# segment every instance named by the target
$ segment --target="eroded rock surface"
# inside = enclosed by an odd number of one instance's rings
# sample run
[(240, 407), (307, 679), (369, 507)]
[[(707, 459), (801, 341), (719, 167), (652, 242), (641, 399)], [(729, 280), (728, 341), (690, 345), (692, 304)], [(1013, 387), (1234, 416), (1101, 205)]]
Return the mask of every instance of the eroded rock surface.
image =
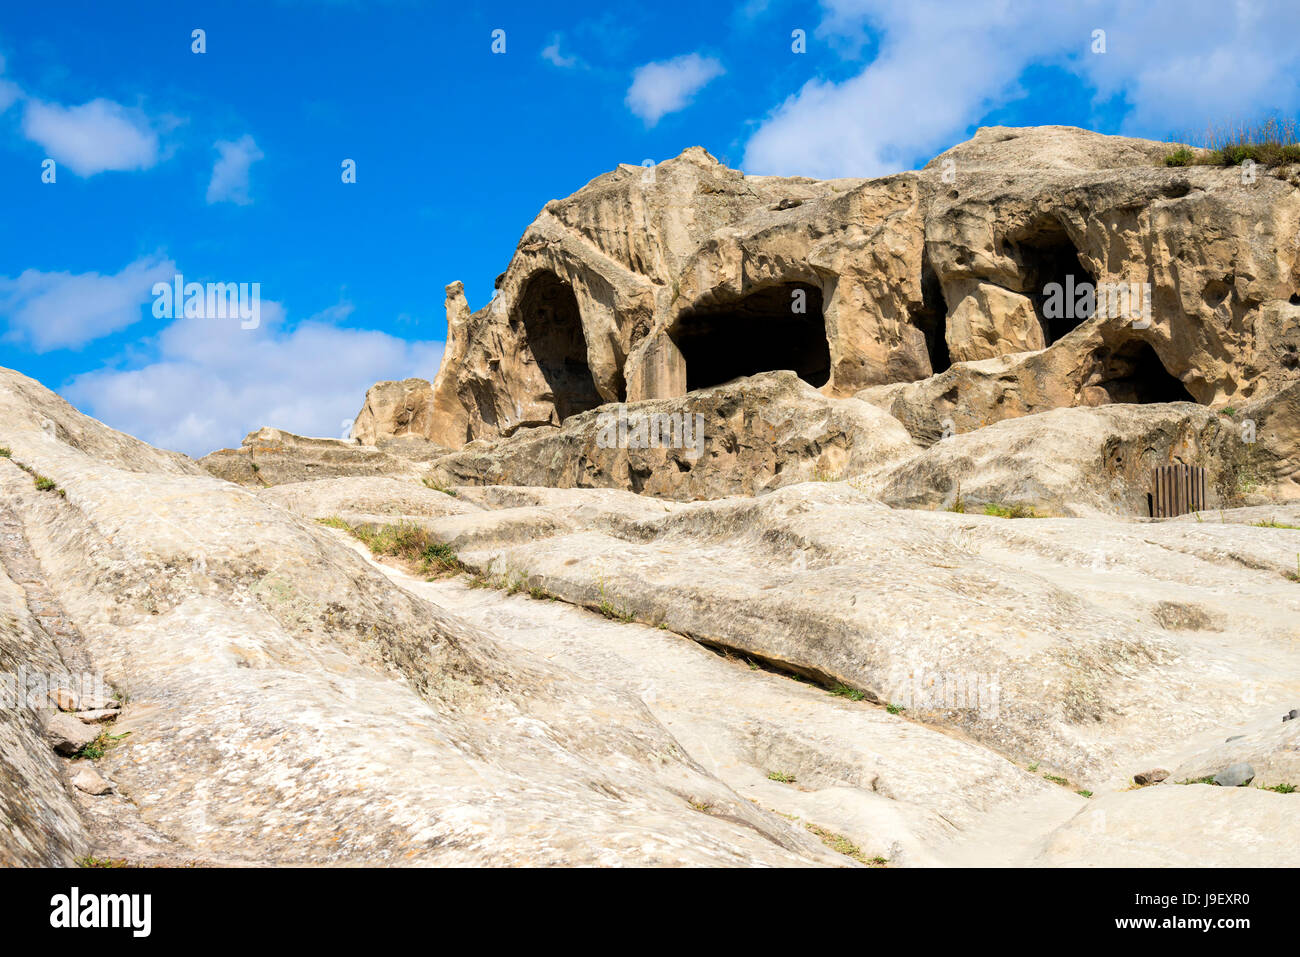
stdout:
[(434, 461), (430, 475), (444, 485), (532, 485), (556, 488), (597, 487), (622, 489), (660, 497), (687, 500), (763, 492), (792, 483), (856, 474), (899, 462), (918, 452), (907, 433), (894, 418), (857, 399), (828, 399), (790, 372), (774, 372), (678, 398), (601, 407), (566, 420), (562, 428), (548, 426), (524, 430), (500, 441), (477, 443)]
[[(44, 580), (77, 628), (88, 658), (129, 701), (112, 730), (122, 736), (96, 764), (119, 793), (85, 800), (121, 802), (176, 855), (211, 861), (276, 863), (729, 864), (851, 863), (790, 822), (753, 806), (701, 768), (634, 697), (555, 667), (394, 586), (325, 528), (136, 441), (102, 430), (31, 381), (6, 370), (0, 373), (0, 440), (13, 456), (0, 459), (0, 495), (18, 517)], [(15, 768), (0, 787), (9, 812), (1, 855), (16, 862), (63, 862), (82, 852), (113, 856), (116, 847), (87, 841), (54, 757), (25, 713), (5, 713), (5, 761)], [(8, 665), (40, 653), (11, 584), (0, 578), (21, 637), (5, 643)], [(54, 479), (65, 494), (38, 490), (22, 466)]]
[[(449, 545), (490, 590), (445, 580), (427, 583), (387, 568), (394, 580), (592, 678), (608, 674), (639, 695), (695, 756), (744, 796), (824, 830), (845, 835), (867, 854), (901, 865), (1108, 864), (1106, 843), (1091, 851), (1073, 836), (1105, 825), (1079, 790), (1119, 800), (1125, 815), (1113, 838), (1136, 843), (1132, 859), (1148, 866), (1187, 862), (1197, 816), (1141, 830), (1140, 815), (1127, 815), (1131, 776), (1152, 767), (1221, 769), (1236, 760), (1250, 760), (1267, 786), (1294, 778), (1289, 748), (1300, 722), (1280, 722), (1300, 690), (1300, 661), (1294, 656), (1300, 593), (1288, 574), (1300, 532), (1256, 525), (1263, 508), (1208, 514), (1200, 521), (1036, 520), (889, 509), (846, 483), (799, 484), (759, 497), (679, 504), (609, 489), (456, 488), (457, 511), (407, 517)], [(1217, 803), (1220, 828), (1261, 833), (1287, 804)], [(314, 505), (310, 483), (296, 488), (292, 507), (305, 515), (335, 513), (353, 479), (342, 479)], [(1300, 524), (1294, 509), (1272, 509), (1274, 525)], [(1268, 802), (1286, 802), (1292, 795), (1268, 792)], [(694, 651), (684, 636), (718, 653)]]
[(238, 450), (225, 449), (214, 452), (199, 460), (199, 464), (213, 475), (231, 482), (254, 487), (270, 486), (338, 476), (397, 476), (417, 481), (425, 472), (424, 462), (444, 454), (446, 450), (413, 433), (377, 437), (376, 444), (365, 445), (355, 440), (305, 437), (273, 428), (265, 427), (247, 435)]

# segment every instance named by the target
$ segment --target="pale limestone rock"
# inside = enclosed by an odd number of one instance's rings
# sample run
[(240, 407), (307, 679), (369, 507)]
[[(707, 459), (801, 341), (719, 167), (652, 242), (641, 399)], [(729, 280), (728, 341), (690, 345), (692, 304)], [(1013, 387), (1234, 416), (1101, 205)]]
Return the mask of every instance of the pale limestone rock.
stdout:
[(113, 785), (105, 779), (90, 765), (86, 764), (72, 777), (72, 783), (74, 787), (83, 792), (95, 796), (100, 796), (113, 792)]
[(347, 475), (395, 476), (416, 482), (424, 473), (424, 462), (445, 453), (444, 449), (415, 434), (380, 437), (380, 446), (360, 444), (352, 440), (304, 437), (277, 429), (265, 427), (247, 435), (239, 450), (218, 450), (199, 460), (201, 466), (217, 477), (246, 486), (263, 487)]
[(694, 392), (679, 398), (606, 406), (568, 419), (561, 428), (528, 429), (491, 444), (472, 446), (434, 461), (430, 475), (447, 486), (508, 484), (567, 487), (618, 488), (681, 501), (760, 492), (802, 481), (840, 478), (900, 462), (917, 452), (905, 430), (893, 418), (863, 401), (825, 397), (790, 372), (773, 372)]
[[(1297, 723), (1277, 720), (1300, 700), (1294, 532), (1252, 523), (1300, 524), (1294, 506), (1262, 506), (1161, 523), (1113, 518), (1023, 520), (888, 508), (862, 489), (917, 455), (900, 424), (869, 411), (874, 436), (853, 443), (880, 456), (851, 482), (814, 481), (708, 502), (672, 502), (615, 488), (457, 487), (455, 497), (405, 478), (350, 476), (251, 490), (179, 470), (140, 443), (114, 443), (108, 464), (48, 435), (29, 412), (31, 395), (68, 422), (76, 414), (18, 375), (0, 371), (0, 443), (67, 489), (66, 499), (39, 493), (14, 463), (0, 460), (0, 567), (18, 535), (40, 562), (12, 581), (0, 573), (2, 651), (56, 674), (70, 671), (27, 607), (39, 584), (65, 609), (94, 663), (128, 699), (102, 767), (132, 798), (142, 822), (179, 857), (235, 863), (848, 864), (808, 835), (806, 822), (897, 864), (1161, 864), (1222, 862), (1234, 840), (1253, 855), (1261, 834), (1287, 842), (1288, 803), (1140, 795), (1201, 790), (1292, 801), (1290, 794), (1167, 784), (1124, 793), (1134, 768), (1220, 762), (1219, 745), (1269, 783), (1291, 774)], [(0, 710), (1, 809), (0, 860), (62, 863), (85, 852), (86, 836), (39, 730)], [(502, 592), (416, 579), (377, 565), (360, 544), (313, 521), (342, 514), (380, 525), (418, 523)], [(1089, 426), (1148, 442), (1208, 413), (1194, 407), (1125, 408), (1065, 409), (1001, 423), (1011, 454), (1046, 475), (1038, 425), (1060, 419), (1082, 436), (1065, 459), (1084, 476)], [(829, 409), (794, 395), (753, 409)], [(750, 668), (745, 659), (804, 676), (810, 685)], [(1216, 820), (1231, 825), (1195, 849), (1192, 837)], [(863, 701), (833, 697), (815, 685), (861, 690)]]
[[(88, 845), (86, 830), (61, 779), (59, 763), (44, 732), (41, 712), (26, 707), (0, 707), (0, 866), (72, 866)], [(33, 673), (54, 674), (64, 671), (60, 655), (51, 637), (28, 610), (23, 587), (10, 579), (4, 566), (0, 564), (0, 658), (9, 663), (6, 672), (19, 663)], [(7, 444), (12, 434), (9, 429), (0, 426)], [(0, 390), (0, 403), (4, 403), (4, 393)]]
[(1235, 764), (1246, 763), (1253, 769), (1253, 784), (1265, 788), (1288, 784), (1300, 787), (1300, 721), (1278, 722), (1275, 715), (1272, 719), (1262, 718), (1250, 725), (1234, 729), (1230, 735), (1219, 735), (1217, 740), (1185, 750), (1170, 775), (1173, 781), (1196, 780), (1214, 776)]
[(1231, 868), (1244, 867), (1292, 867), (1295, 847), (1300, 845), (1300, 815), (1295, 812), (1294, 795), (1283, 795), (1252, 788), (1224, 788), (1201, 784), (1181, 786), (1166, 784), (1096, 797), (1066, 825), (1051, 835), (1041, 853), (1026, 863), (1049, 866), (1160, 867)]
[(413, 378), (402, 381), (389, 381), (375, 384), (367, 393), (364, 405), (352, 427), (351, 438), (362, 445), (375, 446), (384, 438), (408, 435), (427, 437), (432, 431), (433, 389), (429, 382), (422, 379)]
[(953, 285), (954, 306), (947, 320), (947, 344), (952, 362), (962, 362), (990, 358), (1004, 354), (1042, 350), (1045, 346), (1043, 331), (1030, 299), (1026, 296), (989, 283), (969, 280)]
[(81, 706), (77, 694), (72, 690), (65, 688), (55, 688), (48, 691), (48, 699), (51, 705), (61, 711), (68, 712), (74, 712), (79, 710)]
[(79, 720), (73, 715), (62, 712), (55, 712), (46, 719), (45, 733), (51, 747), (58, 753), (65, 756), (70, 756), (75, 754), (98, 737), (99, 730)]
[[(1022, 764), (1038, 761), (1086, 787), (1105, 783), (1116, 765), (1148, 765), (1169, 759), (1169, 749), (1191, 736), (1277, 710), (1263, 702), (1295, 700), (1300, 691), (1300, 659), (1295, 658), (1300, 591), (1285, 575), (1295, 564), (1295, 546), (1277, 531), (1219, 521), (1146, 523), (1109, 519), (1022, 519), (888, 509), (846, 483), (812, 483), (779, 489), (759, 498), (676, 504), (609, 490), (484, 490), (489, 511), (426, 521), (471, 569), (507, 586), (540, 590), (593, 609), (607, 608), (824, 681), (860, 689), (880, 704), (912, 697), (911, 714), (955, 727)], [(1201, 631), (1170, 631), (1161, 624), (1170, 603), (1194, 604), (1216, 622), (1212, 655)], [(944, 695), (933, 699), (912, 683), (939, 674)], [(949, 692), (960, 695), (964, 707), (946, 708)]]
[[(0, 411), (0, 444), (68, 490), (66, 498), (41, 494), (12, 461), (0, 459), (0, 499), (13, 509), (48, 586), (77, 627), (87, 655), (131, 701), (114, 728), (119, 738), (100, 762), (104, 772), (129, 794), (141, 821), (182, 857), (248, 863), (791, 865), (848, 863), (797, 826), (746, 801), (699, 766), (635, 697), (551, 665), (396, 587), (330, 532), (235, 485), (187, 468), (133, 440), (94, 436), (94, 427), (34, 382), (0, 370)], [(21, 861), (65, 860), (79, 824), (47, 787), (34, 811), (19, 811), (0, 834), (0, 855)], [(76, 423), (86, 443), (107, 445), (115, 463), (95, 458), (43, 432), (29, 395), (68, 433)], [(66, 843), (29, 830), (49, 818)], [(97, 730), (59, 712), (82, 735)], [(0, 776), (0, 796), (8, 802), (11, 778)]]
[(1209, 508), (1230, 507), (1240, 500), (1238, 462), (1249, 453), (1232, 421), (1192, 403), (1144, 405), (1109, 405), (1093, 409), (1069, 408), (1001, 421), (981, 429), (941, 440), (910, 460), (862, 475), (854, 484), (889, 505), (912, 508), (957, 508), (960, 501), (968, 511), (980, 511), (987, 503), (1025, 506), (1039, 515), (1097, 515), (1149, 517), (1152, 468), (1177, 463), (1208, 465)]

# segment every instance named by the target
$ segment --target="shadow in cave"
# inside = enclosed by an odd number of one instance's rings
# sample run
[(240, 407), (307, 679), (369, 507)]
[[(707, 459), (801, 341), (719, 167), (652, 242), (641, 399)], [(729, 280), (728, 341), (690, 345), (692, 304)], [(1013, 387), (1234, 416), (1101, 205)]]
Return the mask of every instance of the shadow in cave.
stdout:
[(1096, 384), (1106, 391), (1112, 402), (1140, 404), (1174, 402), (1197, 402), (1181, 381), (1168, 372), (1151, 345), (1141, 340), (1134, 340), (1120, 346), (1112, 352), (1100, 351), (1096, 357), (1102, 369), (1102, 379)]
[(1049, 346), (1063, 337), (1091, 316), (1091, 307), (1078, 302), (1079, 289), (1086, 283), (1095, 289), (1095, 277), (1083, 266), (1076, 248), (1063, 225), (1053, 217), (1036, 222), (1008, 239), (1011, 254), (1021, 266), (1023, 283), (1022, 287), (1027, 290), (1042, 329), (1045, 342)]
[(685, 360), (688, 391), (715, 386), (739, 377), (775, 370), (791, 370), (815, 388), (824, 385), (830, 378), (830, 352), (826, 333), (821, 289), (811, 284), (795, 282), (768, 287), (737, 300), (694, 309), (682, 316), (671, 336)]
[(909, 310), (909, 322), (921, 331), (925, 338), (926, 348), (932, 375), (944, 372), (951, 366), (951, 362), (946, 337), (947, 304), (943, 294), (941, 283), (930, 262), (928, 251), (923, 252), (921, 282), (922, 300), (920, 305)]
[(587, 346), (577, 301), (571, 286), (549, 271), (537, 273), (529, 280), (519, 301), (518, 314), (522, 320), (527, 343), (548, 386), (559, 420), (599, 406), (604, 401), (597, 390), (587, 359)]

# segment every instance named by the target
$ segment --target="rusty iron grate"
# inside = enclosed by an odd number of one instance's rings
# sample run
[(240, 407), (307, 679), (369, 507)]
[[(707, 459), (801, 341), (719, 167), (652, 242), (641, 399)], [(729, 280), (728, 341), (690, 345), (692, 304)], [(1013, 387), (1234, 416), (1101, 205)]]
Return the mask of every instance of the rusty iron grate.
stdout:
[(1155, 518), (1173, 517), (1206, 509), (1208, 494), (1208, 477), (1207, 468), (1182, 464), (1153, 467), (1150, 497), (1151, 516)]

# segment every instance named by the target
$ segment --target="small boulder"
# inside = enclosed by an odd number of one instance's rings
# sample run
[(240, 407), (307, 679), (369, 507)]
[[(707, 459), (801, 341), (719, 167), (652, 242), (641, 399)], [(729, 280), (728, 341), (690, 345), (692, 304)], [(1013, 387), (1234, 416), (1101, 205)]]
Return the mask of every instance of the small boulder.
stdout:
[(1300, 709), (1292, 709), (1289, 713), (1283, 716), (1282, 721), (1284, 722), (1300, 718)]
[(65, 712), (73, 712), (79, 710), (81, 706), (77, 695), (72, 690), (60, 687), (52, 689), (48, 692), (48, 698), (51, 704), (59, 710)]
[(73, 716), (87, 724), (92, 724), (104, 722), (117, 718), (120, 714), (120, 710), (116, 708), (110, 708), (106, 709), (77, 711)]
[(93, 711), (109, 709), (120, 709), (121, 703), (115, 699), (110, 697), (97, 695), (85, 695), (80, 698), (78, 710), (85, 711)]
[(1145, 786), (1158, 783), (1166, 779), (1169, 775), (1169, 770), (1158, 768), (1138, 773), (1134, 775), (1133, 779), (1135, 783), (1141, 786)]
[(58, 712), (51, 716), (45, 727), (46, 738), (57, 753), (67, 756), (74, 755), (97, 738), (99, 733), (98, 729), (86, 724), (69, 714)]
[(98, 796), (110, 793), (113, 789), (113, 785), (104, 778), (93, 768), (87, 765), (83, 767), (72, 779), (73, 786), (85, 793)]
[(1213, 784), (1224, 787), (1235, 787), (1247, 785), (1254, 779), (1255, 772), (1251, 764), (1240, 762), (1231, 765), (1214, 777)]

